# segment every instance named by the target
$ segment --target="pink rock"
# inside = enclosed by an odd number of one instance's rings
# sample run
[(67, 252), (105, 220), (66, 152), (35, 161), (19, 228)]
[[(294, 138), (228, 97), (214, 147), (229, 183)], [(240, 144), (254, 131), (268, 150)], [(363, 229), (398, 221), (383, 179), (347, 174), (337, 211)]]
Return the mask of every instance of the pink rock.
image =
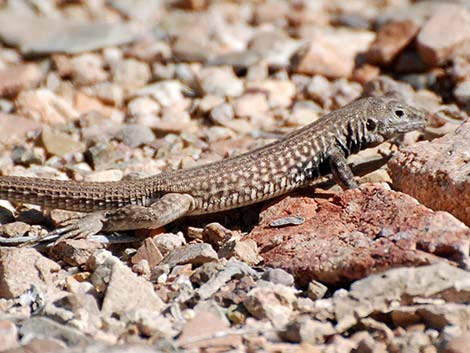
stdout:
[(462, 6), (450, 4), (445, 4), (425, 23), (417, 38), (417, 42), (418, 50), (423, 61), (430, 66), (437, 66), (442, 64), (459, 54), (467, 56), (470, 55), (470, 11)]
[(25, 90), (20, 93), (16, 101), (17, 108), (19, 113), (35, 121), (49, 125), (62, 124), (72, 119), (77, 118), (79, 114), (66, 99), (62, 98), (46, 88), (41, 88), (36, 90)]
[(0, 140), (2, 143), (9, 144), (15, 143), (24, 142), (24, 137), (27, 132), (33, 130), (40, 128), (40, 124), (30, 119), (27, 119), (21, 116), (9, 114), (0, 113)]
[(0, 71), (0, 97), (9, 97), (14, 96), (24, 89), (28, 89), (33, 88), (38, 85), (43, 78), (43, 74), (36, 64), (20, 64), (15, 66), (9, 67)]
[(446, 210), (465, 223), (470, 226), (470, 151), (469, 147), (470, 135), (470, 122), (466, 121), (456, 131), (429, 142), (421, 142), (400, 151), (390, 160), (389, 165), (394, 186), (398, 189), (411, 195), (427, 206), (435, 210)]
[[(288, 196), (269, 207), (262, 213), (260, 224), (252, 230), (248, 237), (257, 241), (265, 266), (283, 268), (294, 275), (299, 284), (306, 285), (313, 279), (328, 284), (336, 284), (348, 282), (364, 277), (369, 274), (400, 265), (423, 265), (447, 259), (456, 263), (465, 268), (470, 268), (469, 254), (470, 229), (446, 212), (435, 212), (421, 205), (413, 198), (405, 194), (393, 191), (380, 184), (365, 184), (359, 188), (341, 192), (328, 199), (324, 197)], [(302, 216), (306, 221), (301, 225), (278, 228), (269, 227), (271, 222), (289, 216)]]
[(367, 58), (370, 63), (382, 65), (386, 65), (392, 62), (392, 61), (415, 37), (418, 33), (419, 27), (414, 21), (408, 20), (403, 21), (391, 22), (382, 27), (378, 33), (376, 38), (370, 47), (367, 53)]
[(319, 31), (312, 33), (309, 44), (303, 47), (293, 56), (292, 60), (293, 72), (311, 75), (318, 74), (332, 78), (350, 77), (355, 66), (355, 61), (358, 54), (367, 50), (374, 37), (372, 33), (366, 32), (337, 31), (333, 33), (325, 33)]
[(241, 345), (241, 337), (238, 335), (225, 335), (222, 337), (217, 337), (217, 333), (226, 332), (227, 330), (228, 324), (209, 311), (205, 311), (199, 313), (192, 319), (185, 324), (178, 339), (178, 343), (183, 347), (187, 349), (192, 348), (198, 348), (202, 351), (209, 347), (216, 351), (226, 351), (232, 349)]
[(53, 286), (53, 272), (60, 271), (60, 266), (56, 263), (46, 258), (34, 249), (30, 248), (8, 248), (4, 247), (0, 249), (0, 298), (14, 298), (19, 296), (29, 289), (33, 284), (37, 286), (42, 290), (47, 290), (49, 286)]

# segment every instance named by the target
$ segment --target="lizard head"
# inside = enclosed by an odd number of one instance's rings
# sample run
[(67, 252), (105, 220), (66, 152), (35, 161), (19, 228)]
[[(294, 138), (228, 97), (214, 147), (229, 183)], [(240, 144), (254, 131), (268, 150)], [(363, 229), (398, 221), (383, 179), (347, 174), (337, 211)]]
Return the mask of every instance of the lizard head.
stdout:
[(370, 110), (365, 122), (369, 142), (382, 142), (403, 133), (415, 130), (419, 130), (424, 128), (426, 124), (426, 115), (424, 111), (413, 107), (405, 103), (394, 98), (382, 97), (378, 98), (369, 98)]

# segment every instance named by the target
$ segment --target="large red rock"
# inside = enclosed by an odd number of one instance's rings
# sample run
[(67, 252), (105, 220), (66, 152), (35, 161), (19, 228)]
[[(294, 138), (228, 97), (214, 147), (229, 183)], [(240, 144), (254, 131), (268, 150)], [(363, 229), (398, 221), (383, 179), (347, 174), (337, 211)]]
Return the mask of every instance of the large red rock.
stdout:
[[(364, 184), (360, 188), (341, 192), (331, 197), (288, 196), (264, 210), (261, 215), (261, 221), (247, 237), (256, 240), (265, 266), (282, 268), (293, 274), (300, 285), (305, 285), (313, 279), (330, 284), (343, 284), (392, 267), (403, 265), (423, 265), (443, 261), (449, 261), (466, 269), (470, 268), (469, 253), (470, 229), (447, 212), (435, 212), (427, 208), (408, 195), (390, 190), (385, 184)], [(290, 216), (299, 216), (305, 219), (304, 224), (279, 228), (270, 227), (271, 222)]]
[(389, 161), (389, 165), (394, 187), (414, 197), (426, 206), (436, 210), (446, 210), (465, 223), (470, 226), (470, 121), (466, 121), (455, 131), (430, 142), (424, 141), (403, 149)]

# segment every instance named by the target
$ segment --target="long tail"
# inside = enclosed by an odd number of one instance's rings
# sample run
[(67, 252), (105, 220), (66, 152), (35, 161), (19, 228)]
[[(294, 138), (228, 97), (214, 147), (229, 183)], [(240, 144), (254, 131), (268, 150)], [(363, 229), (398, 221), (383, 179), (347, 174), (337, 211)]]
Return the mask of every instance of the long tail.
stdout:
[(102, 210), (115, 209), (130, 204), (145, 205), (149, 203), (150, 196), (150, 190), (145, 190), (144, 184), (138, 181), (120, 182), (83, 182), (54, 180), (41, 178), (35, 178), (11, 176), (0, 176), (0, 199), (8, 200), (17, 202), (34, 204), (51, 209), (60, 209), (84, 212), (90, 212)]

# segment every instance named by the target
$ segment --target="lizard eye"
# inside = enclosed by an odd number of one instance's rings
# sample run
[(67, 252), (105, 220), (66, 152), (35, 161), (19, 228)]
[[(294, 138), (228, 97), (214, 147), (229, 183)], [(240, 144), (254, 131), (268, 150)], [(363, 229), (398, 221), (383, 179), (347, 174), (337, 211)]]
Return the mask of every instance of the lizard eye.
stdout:
[(405, 113), (402, 109), (398, 109), (394, 111), (395, 116), (399, 118), (402, 118), (405, 114)]
[(366, 122), (366, 129), (369, 131), (374, 131), (376, 128), (376, 122), (374, 120), (370, 119), (369, 118)]

